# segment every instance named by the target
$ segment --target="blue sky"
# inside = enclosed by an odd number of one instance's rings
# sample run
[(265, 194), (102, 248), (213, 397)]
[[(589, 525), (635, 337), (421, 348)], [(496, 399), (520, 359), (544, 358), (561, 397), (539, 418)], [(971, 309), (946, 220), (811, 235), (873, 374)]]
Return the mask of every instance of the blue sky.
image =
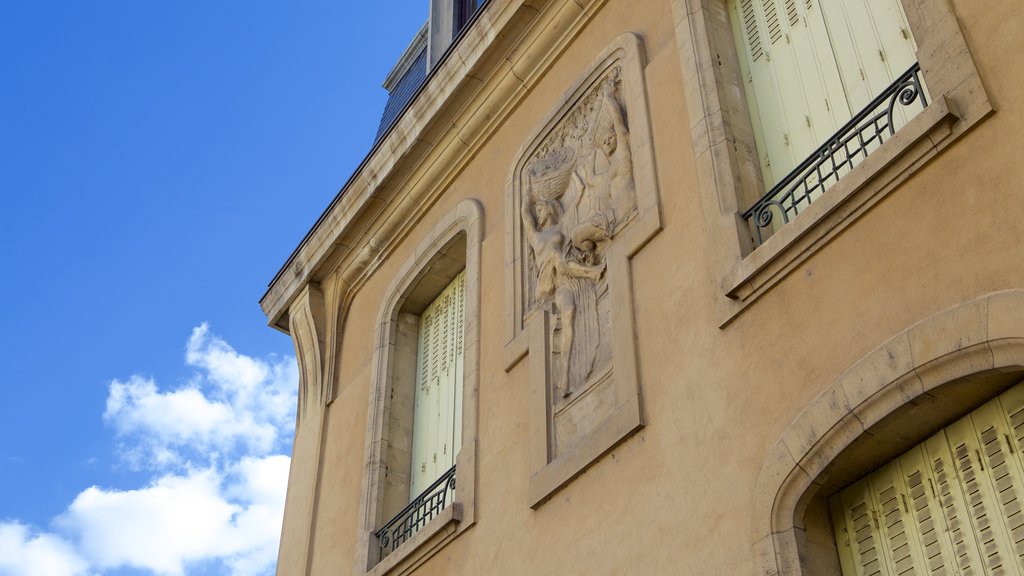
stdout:
[(268, 282), (370, 148), (387, 93), (379, 85), (427, 16), (427, 0), (358, 3), (320, 0), (289, 3), (218, 0), (52, 2), (0, 2), (0, 296), (7, 307), (0, 351), (7, 373), (0, 391), (0, 575), (271, 574), (294, 411), (294, 360), (290, 339), (267, 327), (257, 303)]

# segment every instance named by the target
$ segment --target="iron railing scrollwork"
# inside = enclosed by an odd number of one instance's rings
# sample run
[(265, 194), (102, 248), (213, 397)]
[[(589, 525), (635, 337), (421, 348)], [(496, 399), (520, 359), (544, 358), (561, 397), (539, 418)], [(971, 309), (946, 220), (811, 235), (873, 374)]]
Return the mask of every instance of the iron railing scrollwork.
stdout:
[(906, 108), (919, 101), (923, 110), (928, 104), (920, 74), (920, 65), (915, 63), (863, 109), (746, 211), (741, 216), (751, 224), (757, 246), (763, 242), (762, 230), (775, 227), (775, 218), (781, 218), (783, 224), (787, 223), (820, 194), (896, 132), (895, 114), (898, 106)]
[(456, 469), (454, 465), (426, 489), (412, 500), (405, 508), (378, 530), (374, 534), (378, 540), (380, 548), (380, 558), (384, 558), (388, 554), (410, 538), (435, 517), (453, 500), (456, 483)]

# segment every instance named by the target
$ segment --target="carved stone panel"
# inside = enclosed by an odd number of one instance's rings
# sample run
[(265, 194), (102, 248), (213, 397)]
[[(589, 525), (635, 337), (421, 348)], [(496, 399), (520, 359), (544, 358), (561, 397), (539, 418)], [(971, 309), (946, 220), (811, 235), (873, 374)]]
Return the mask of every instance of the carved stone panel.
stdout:
[(643, 424), (636, 366), (629, 260), (660, 228), (640, 40), (631, 34), (619, 38), (592, 65), (523, 148), (511, 175), (508, 207), (509, 243), (507, 262), (509, 331), (506, 357), (510, 368), (528, 353), (533, 402), (534, 477), (531, 483), (531, 504), (537, 504), (617, 442)]

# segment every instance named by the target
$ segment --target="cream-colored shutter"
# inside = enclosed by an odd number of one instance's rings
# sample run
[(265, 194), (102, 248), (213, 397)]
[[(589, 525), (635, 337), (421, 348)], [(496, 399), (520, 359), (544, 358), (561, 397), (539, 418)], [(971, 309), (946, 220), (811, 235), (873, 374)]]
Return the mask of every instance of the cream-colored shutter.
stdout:
[(842, 76), (850, 108), (854, 110), (861, 109), (916, 61), (916, 48), (902, 4), (896, 0), (821, 0), (821, 6), (832, 42), (832, 48)]
[[(785, 176), (890, 84), (916, 60), (916, 48), (900, 0), (730, 0), (731, 18), (759, 158), (766, 186), (771, 187)], [(904, 111), (897, 111), (899, 124), (905, 123)]]
[(424, 311), (421, 316), (418, 352), (413, 428), (412, 457), (412, 474), (410, 484), (410, 498), (418, 495), (452, 466), (461, 443), (462, 407), (462, 385), (465, 296), (465, 272), (458, 275)]
[(734, 35), (737, 45), (742, 76), (763, 173), (768, 187), (780, 180), (832, 134), (840, 124), (850, 117), (827, 31), (819, 10), (814, 7), (814, 0), (734, 0), (731, 4)]

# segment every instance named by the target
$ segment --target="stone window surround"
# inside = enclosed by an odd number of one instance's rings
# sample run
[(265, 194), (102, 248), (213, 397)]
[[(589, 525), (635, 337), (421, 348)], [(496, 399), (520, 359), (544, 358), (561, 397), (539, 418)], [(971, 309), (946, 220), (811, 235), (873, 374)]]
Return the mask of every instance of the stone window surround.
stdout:
[[(476, 199), (462, 201), (433, 228), (414, 250), (386, 290), (376, 331), (377, 343), (372, 367), (371, 388), (365, 450), (365, 465), (354, 574), (380, 576), (397, 567), (419, 564), (475, 523), (475, 494), (478, 424), (480, 279), (480, 256), (483, 233), (483, 208)], [(466, 277), (463, 390), (463, 428), (462, 445), (456, 460), (457, 480), (453, 502), (408, 540), (375, 565), (377, 541), (373, 533), (384, 518), (379, 517), (384, 494), (384, 467), (387, 460), (388, 398), (397, 315), (407, 296), (441, 252), (460, 235), (466, 236)]]
[(930, 105), (796, 217), (755, 249), (747, 224), (739, 215), (764, 194), (726, 0), (672, 0), (683, 79), (704, 218), (708, 226), (711, 274), (719, 286), (714, 300), (719, 326), (724, 328), (738, 315), (925, 164), (993, 111), (949, 0), (901, 0), (919, 49), (917, 55), (931, 99)]
[[(803, 517), (809, 502), (834, 484), (832, 464), (859, 440), (870, 436), (874, 445), (882, 444), (900, 424), (893, 423), (901, 408), (942, 397), (951, 384), (971, 391), (955, 393), (958, 403), (971, 396), (977, 405), (999, 394), (1007, 383), (982, 387), (974, 378), (983, 375), (1017, 381), (1024, 372), (1024, 290), (1007, 290), (989, 294), (939, 312), (910, 327), (866, 355), (827, 387), (799, 414), (769, 449), (753, 490), (751, 538), (756, 576), (800, 576), (803, 572), (800, 544), (805, 528)], [(876, 454), (883, 462), (897, 453)], [(947, 417), (934, 424), (947, 424), (957, 418)]]

